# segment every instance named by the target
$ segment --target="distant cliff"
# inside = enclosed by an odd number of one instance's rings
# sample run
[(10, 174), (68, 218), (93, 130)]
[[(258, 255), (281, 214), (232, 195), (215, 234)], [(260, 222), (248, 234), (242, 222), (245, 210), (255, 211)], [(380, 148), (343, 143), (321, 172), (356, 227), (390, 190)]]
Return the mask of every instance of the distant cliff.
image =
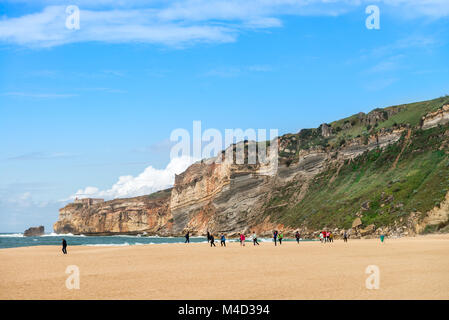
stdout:
[(173, 220), (169, 208), (170, 190), (166, 190), (150, 195), (124, 199), (117, 199), (90, 205), (85, 203), (72, 203), (59, 210), (59, 219), (54, 225), (55, 232), (60, 233), (67, 233), (93, 235), (136, 234), (147, 232), (154, 234), (170, 234)]
[[(100, 203), (72, 203), (61, 209), (59, 217), (53, 228), (58, 233), (108, 234), (141, 233), (164, 235), (182, 235), (187, 229), (193, 234), (203, 234), (207, 231), (231, 234), (255, 230), (261, 235), (270, 233), (275, 227), (289, 233), (299, 229), (305, 235), (312, 236), (321, 228), (331, 229), (338, 234), (344, 229), (350, 229), (354, 236), (370, 236), (381, 233), (402, 235), (434, 231), (446, 228), (448, 223), (449, 155), (449, 97), (375, 110), (367, 114), (362, 113), (312, 129), (305, 129), (295, 134), (288, 134), (278, 138), (279, 150), (279, 165), (274, 175), (269, 175), (262, 164), (237, 164), (226, 159), (219, 163), (213, 158), (198, 162), (176, 177), (174, 187), (148, 196), (113, 200)], [(248, 142), (241, 142), (247, 156)]]

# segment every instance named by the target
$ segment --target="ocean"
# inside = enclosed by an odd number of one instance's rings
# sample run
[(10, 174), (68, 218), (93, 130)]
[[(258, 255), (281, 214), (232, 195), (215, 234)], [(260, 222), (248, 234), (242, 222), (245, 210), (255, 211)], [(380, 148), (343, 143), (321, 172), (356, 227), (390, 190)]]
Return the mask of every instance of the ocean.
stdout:
[[(34, 246), (47, 245), (55, 245), (60, 246), (63, 238), (66, 239), (68, 246), (122, 246), (139, 245), (154, 244), (179, 243), (185, 243), (185, 237), (169, 237), (147, 236), (130, 236), (126, 235), (110, 236), (90, 236), (63, 234), (58, 234), (52, 233), (34, 237), (25, 237), (20, 233), (0, 233), (0, 248), (8, 248)], [(206, 237), (196, 237), (190, 236), (190, 243), (207, 243)], [(273, 239), (265, 238), (260, 238), (258, 242), (271, 242)], [(227, 242), (237, 242), (236, 238), (235, 239), (227, 240)], [(216, 238), (215, 242), (219, 246), (219, 239)], [(295, 241), (292, 239), (285, 239), (282, 241)], [(251, 243), (250, 238), (246, 242)]]

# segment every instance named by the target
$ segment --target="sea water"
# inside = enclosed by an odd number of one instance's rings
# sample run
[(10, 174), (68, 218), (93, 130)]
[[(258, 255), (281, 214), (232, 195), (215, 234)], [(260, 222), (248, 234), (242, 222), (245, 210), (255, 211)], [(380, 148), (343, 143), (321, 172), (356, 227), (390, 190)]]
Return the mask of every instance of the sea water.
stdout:
[[(66, 239), (68, 246), (122, 246), (139, 245), (156, 244), (179, 243), (185, 243), (185, 237), (170, 237), (148, 236), (115, 235), (113, 236), (89, 236), (66, 234), (57, 234), (53, 233), (40, 236), (28, 237), (23, 236), (21, 233), (0, 233), (0, 248), (8, 248), (34, 246), (49, 245), (61, 245), (62, 239)], [(206, 237), (200, 237), (190, 236), (190, 243), (207, 243)], [(271, 242), (273, 239), (265, 238), (259, 238), (258, 242)], [(227, 242), (236, 242), (239, 240), (233, 239), (228, 239)], [(215, 239), (216, 245), (219, 245), (219, 239)], [(282, 241), (295, 241), (292, 239), (285, 239)], [(252, 244), (250, 239), (247, 239), (248, 244)]]

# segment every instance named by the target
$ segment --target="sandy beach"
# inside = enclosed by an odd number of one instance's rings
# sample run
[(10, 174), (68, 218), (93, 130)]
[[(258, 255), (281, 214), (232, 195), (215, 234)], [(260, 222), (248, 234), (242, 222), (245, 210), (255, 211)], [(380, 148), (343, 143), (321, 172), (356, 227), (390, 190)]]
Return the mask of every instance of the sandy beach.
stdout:
[[(382, 244), (378, 239), (368, 240), (350, 240), (347, 244), (339, 239), (329, 245), (316, 242), (286, 242), (277, 247), (267, 242), (255, 247), (249, 242), (243, 248), (237, 243), (228, 243), (227, 247), (210, 248), (207, 244), (173, 244), (106, 247), (69, 246), (67, 256), (61, 253), (60, 247), (46, 246), (0, 249), (0, 299), (449, 299), (449, 235), (394, 239), (388, 239)], [(67, 290), (65, 282), (69, 275), (64, 272), (69, 265), (78, 265), (80, 273), (80, 289)], [(380, 271), (379, 289), (367, 290), (365, 282), (369, 275), (364, 272), (369, 265), (377, 265)]]

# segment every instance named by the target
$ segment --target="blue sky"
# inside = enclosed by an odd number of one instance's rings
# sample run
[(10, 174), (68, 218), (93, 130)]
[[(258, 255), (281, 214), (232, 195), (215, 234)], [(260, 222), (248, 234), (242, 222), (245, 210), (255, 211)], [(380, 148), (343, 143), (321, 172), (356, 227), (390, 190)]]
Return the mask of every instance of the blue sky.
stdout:
[[(9, 0), (0, 2), (0, 135), (0, 232), (20, 232), (29, 226), (43, 224), (49, 232), (59, 210), (79, 189), (97, 195), (105, 194), (130, 196), (169, 185), (173, 172), (181, 170), (182, 164), (169, 165), (170, 133), (177, 128), (191, 129), (193, 120), (201, 120), (203, 129), (214, 128), (223, 131), (227, 128), (277, 128), (280, 134), (293, 132), (378, 107), (435, 98), (449, 93), (449, 2), (440, 0), (422, 1), (385, 0), (381, 1), (348, 0), (324, 1), (283, 0), (275, 1), (108, 1)], [(365, 7), (375, 3), (380, 9), (380, 30), (367, 30)], [(75, 4), (80, 8), (80, 30), (65, 29), (66, 7)]]

